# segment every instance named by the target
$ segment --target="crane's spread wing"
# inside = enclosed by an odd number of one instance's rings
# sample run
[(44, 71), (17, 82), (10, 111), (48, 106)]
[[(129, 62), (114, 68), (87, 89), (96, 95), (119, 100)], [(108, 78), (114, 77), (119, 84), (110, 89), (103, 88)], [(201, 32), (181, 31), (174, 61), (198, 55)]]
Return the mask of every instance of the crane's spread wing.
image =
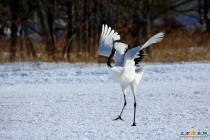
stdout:
[[(100, 38), (99, 47), (98, 53), (99, 55), (108, 56), (111, 54), (112, 49), (113, 45), (113, 41), (118, 40), (120, 40), (120, 37), (117, 32), (116, 32), (112, 29), (106, 25), (102, 25), (102, 30)], [(117, 48), (116, 50), (118, 51)]]
[(134, 59), (139, 57), (138, 55), (142, 49), (143, 49), (151, 45), (152, 44), (159, 42), (163, 39), (164, 35), (164, 33), (160, 32), (162, 33), (159, 33), (151, 37), (143, 46), (139, 46), (131, 49), (126, 52), (124, 59), (124, 63), (125, 65), (125, 61), (128, 60), (134, 60)]
[(162, 32), (158, 33), (151, 37), (141, 48), (141, 50), (151, 45), (152, 44), (159, 42), (163, 39), (164, 35), (164, 34), (165, 33)]

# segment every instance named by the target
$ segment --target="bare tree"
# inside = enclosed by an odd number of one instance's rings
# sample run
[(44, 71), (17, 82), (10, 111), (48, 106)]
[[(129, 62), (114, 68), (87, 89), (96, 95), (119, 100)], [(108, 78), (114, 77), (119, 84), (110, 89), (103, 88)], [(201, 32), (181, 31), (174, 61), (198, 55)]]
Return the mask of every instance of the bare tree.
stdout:
[(210, 19), (208, 15), (209, 15), (209, 12), (210, 4), (209, 0), (204, 0), (204, 20), (206, 25), (206, 29), (209, 34), (210, 32)]
[(10, 44), (11, 42), (10, 55), (10, 59), (11, 63), (13, 61), (15, 61), (16, 50), (17, 36), (18, 26), (19, 22), (18, 24), (19, 8), (18, 10), (19, 4), (19, 0), (14, 0), (16, 1), (11, 1), (10, 5), (11, 17), (11, 40)]
[[(23, 50), (24, 52), (23, 45), (23, 41), (25, 40), (26, 51), (27, 53), (28, 58), (37, 59), (36, 50), (35, 52), (34, 46), (32, 42), (30, 37), (29, 36), (28, 29), (28, 25), (27, 23), (30, 18), (30, 17), (32, 14), (33, 10), (33, 6), (32, 6), (30, 1), (27, 1), (23, 2), (23, 0), (20, 0), (21, 10), (20, 9), (21, 13), (21, 56), (22, 58), (24, 53)], [(28, 6), (28, 8), (24, 8), (27, 6)]]
[(66, 0), (66, 3), (65, 1), (67, 8), (67, 13), (68, 17), (67, 22), (68, 20), (67, 35), (67, 41), (63, 49), (63, 57), (64, 59), (67, 58), (68, 55), (66, 55), (70, 52), (73, 39), (74, 35), (75, 37), (74, 33), (75, 35), (73, 24), (74, 24), (73, 15), (74, 10), (73, 12), (74, 2), (71, 0)]
[(48, 57), (51, 59), (55, 60), (55, 45), (53, 37), (53, 33), (51, 32), (52, 28), (51, 30), (52, 27), (50, 27), (53, 21), (52, 22), (50, 17), (49, 19), (50, 14), (47, 14), (46, 10), (46, 6), (44, 6), (44, 2), (43, 4), (42, 0), (37, 0), (38, 4), (38, 10), (39, 14), (40, 22), (43, 32), (43, 36), (42, 36), (46, 42), (46, 50), (48, 54)]

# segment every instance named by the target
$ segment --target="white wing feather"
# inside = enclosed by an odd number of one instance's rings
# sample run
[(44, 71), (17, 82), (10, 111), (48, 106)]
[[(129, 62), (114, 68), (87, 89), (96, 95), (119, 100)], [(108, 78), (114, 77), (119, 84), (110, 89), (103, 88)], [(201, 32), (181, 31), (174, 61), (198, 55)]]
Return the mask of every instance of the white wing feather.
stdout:
[(112, 53), (111, 52), (113, 45), (113, 41), (115, 40), (119, 40), (120, 38), (120, 37), (117, 32), (116, 32), (112, 29), (106, 25), (102, 25), (102, 30), (100, 38), (99, 47), (98, 53), (99, 55), (108, 56)]
[[(114, 58), (115, 62), (115, 65), (118, 66), (122, 65), (122, 63), (126, 64), (126, 62), (127, 61), (127, 63), (130, 63), (132, 61), (128, 61), (126, 60), (134, 60), (137, 56), (138, 58), (137, 53), (138, 55), (139, 51), (151, 45), (152, 44), (159, 42), (163, 39), (164, 35), (165, 34), (161, 32), (151, 37), (143, 46), (139, 46), (131, 49), (127, 51), (125, 55), (124, 56), (125, 51), (128, 47), (128, 45), (124, 43), (115, 43), (115, 47), (116, 51)], [(112, 49), (113, 45), (113, 41), (118, 40), (120, 40), (120, 35), (112, 29), (106, 25), (102, 25), (102, 30), (100, 38), (98, 54), (100, 55), (107, 56), (107, 57), (110, 56)]]
[(125, 54), (124, 63), (125, 64), (126, 62), (125, 61), (128, 60), (133, 60), (138, 56), (136, 55), (140, 52), (139, 51), (155, 43), (159, 42), (163, 39), (164, 35), (165, 34), (161, 32), (151, 37), (143, 46), (139, 46), (131, 49), (127, 51), (127, 53)]
[(164, 35), (164, 33), (162, 32), (159, 33), (151, 37), (141, 48), (142, 49), (143, 49), (151, 45), (152, 44), (159, 42), (163, 39)]

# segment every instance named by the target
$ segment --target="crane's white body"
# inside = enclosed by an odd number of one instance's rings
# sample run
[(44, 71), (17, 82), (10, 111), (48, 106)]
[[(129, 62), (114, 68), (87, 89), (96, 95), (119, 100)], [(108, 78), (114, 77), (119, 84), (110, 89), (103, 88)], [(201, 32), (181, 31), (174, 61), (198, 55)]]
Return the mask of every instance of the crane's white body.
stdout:
[(135, 85), (138, 85), (140, 80), (141, 80), (141, 78), (143, 74), (143, 67), (141, 66), (137, 68), (139, 69), (136, 69), (136, 67), (134, 63), (134, 61), (130, 62), (128, 61), (126, 65), (124, 67), (122, 66), (117, 66), (110, 68), (108, 69), (110, 69), (111, 77), (115, 83), (116, 82), (119, 83), (121, 85), (126, 87), (133, 83), (135, 83)]
[[(136, 88), (138, 85), (142, 77), (143, 73), (143, 66), (135, 64), (135, 59), (139, 57), (138, 55), (140, 51), (141, 50), (149, 46), (162, 40), (164, 36), (164, 33), (159, 33), (150, 38), (144, 45), (135, 47), (136, 48), (129, 49), (128, 44), (124, 43), (120, 41), (120, 37), (117, 32), (116, 32), (112, 29), (106, 25), (103, 25), (100, 40), (98, 53), (101, 55), (109, 57), (108, 60), (113, 54), (114, 56), (115, 65), (112, 68), (111, 64), (108, 65), (110, 70), (111, 76), (114, 82), (120, 83), (122, 91), (124, 95), (124, 99), (125, 101), (124, 106), (119, 116), (116, 120), (121, 119), (121, 115), (125, 106), (126, 106), (125, 92), (127, 87), (130, 86), (131, 90), (133, 94), (135, 103), (134, 104), (134, 119), (133, 126), (135, 126), (136, 101), (135, 98)], [(115, 52), (112, 52), (114, 48)]]

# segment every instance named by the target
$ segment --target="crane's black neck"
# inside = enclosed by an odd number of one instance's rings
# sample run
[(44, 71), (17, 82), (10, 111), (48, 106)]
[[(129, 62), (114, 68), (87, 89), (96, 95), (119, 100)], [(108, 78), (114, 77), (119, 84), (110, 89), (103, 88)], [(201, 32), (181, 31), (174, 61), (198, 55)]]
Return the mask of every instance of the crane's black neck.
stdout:
[(112, 59), (114, 55), (116, 50), (115, 49), (113, 46), (112, 51), (110, 55), (107, 60), (107, 66), (111, 68), (112, 68), (111, 63), (111, 59)]

